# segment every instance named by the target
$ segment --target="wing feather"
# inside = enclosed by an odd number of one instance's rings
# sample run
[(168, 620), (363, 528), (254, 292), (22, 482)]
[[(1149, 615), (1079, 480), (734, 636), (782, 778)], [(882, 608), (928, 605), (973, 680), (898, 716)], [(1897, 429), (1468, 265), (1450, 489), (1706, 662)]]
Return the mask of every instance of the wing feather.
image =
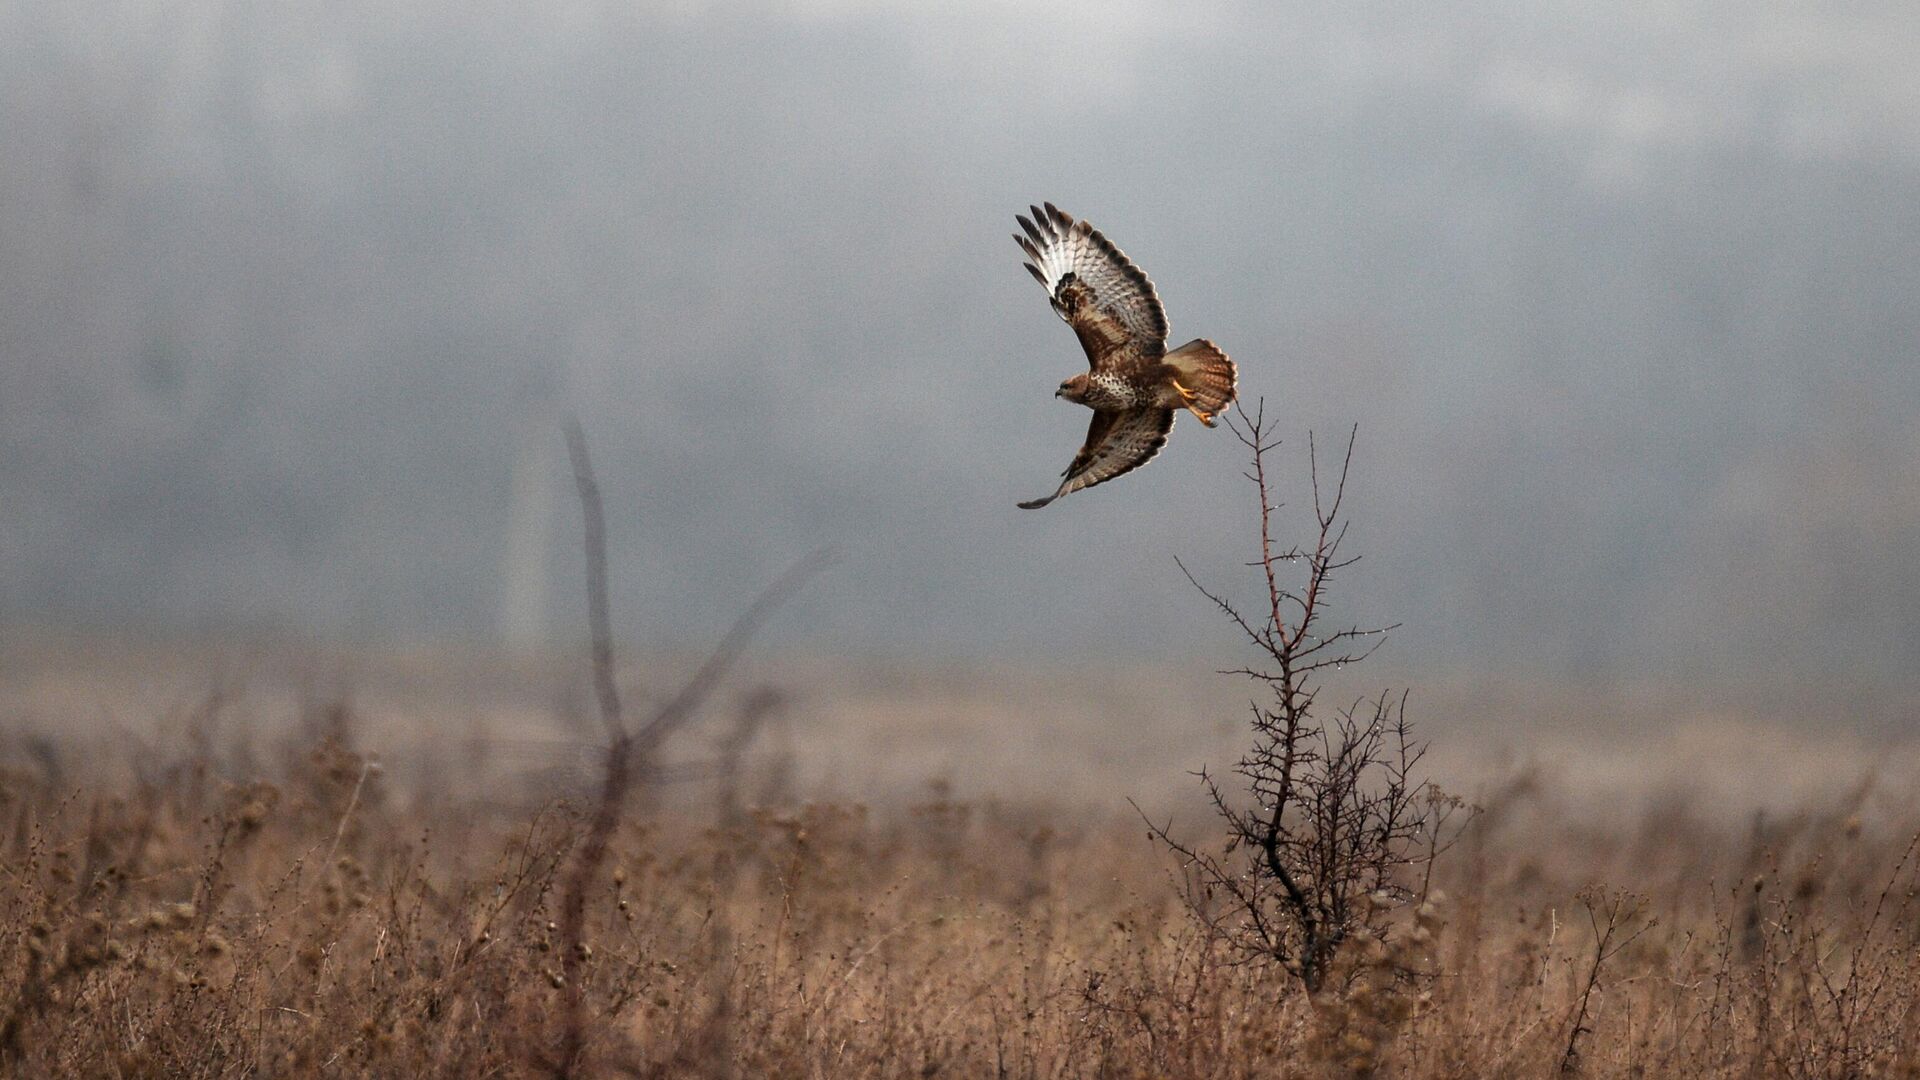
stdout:
[(1127, 473), (1150, 461), (1164, 445), (1175, 420), (1174, 410), (1149, 408), (1122, 412), (1095, 412), (1084, 444), (1065, 471), (1063, 482), (1051, 496), (1017, 504), (1022, 508), (1033, 509), (1043, 507), (1061, 496), (1099, 484)]
[(1099, 231), (1048, 203), (1016, 218), (1026, 236), (1013, 237), (1029, 260), (1027, 267), (1046, 287), (1053, 309), (1074, 329), (1094, 371), (1155, 359), (1164, 352), (1168, 327), (1163, 310), (1150, 279)]

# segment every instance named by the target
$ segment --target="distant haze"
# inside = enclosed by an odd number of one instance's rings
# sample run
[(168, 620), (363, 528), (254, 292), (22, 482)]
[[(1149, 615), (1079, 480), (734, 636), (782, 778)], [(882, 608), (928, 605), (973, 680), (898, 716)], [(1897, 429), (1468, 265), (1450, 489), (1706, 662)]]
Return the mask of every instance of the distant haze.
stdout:
[(0, 624), (567, 644), (580, 635), (578, 525), (558, 425), (572, 411), (589, 431), (609, 507), (618, 621), (627, 639), (667, 647), (709, 639), (760, 584), (823, 543), (843, 556), (777, 624), (786, 645), (819, 652), (1208, 658), (1236, 642), (1172, 563), (1231, 590), (1250, 586), (1254, 506), (1233, 436), (1184, 420), (1150, 468), (1034, 513), (1013, 504), (1049, 491), (1085, 431), (1086, 413), (1051, 394), (1084, 361), (1017, 258), (1012, 214), (1041, 199), (1091, 220), (1155, 279), (1178, 341), (1206, 335), (1226, 347), (1289, 441), (1279, 460), (1288, 515), (1305, 506), (1306, 431), (1328, 446), (1360, 424), (1344, 617), (1401, 624), (1384, 670), (1500, 671), (1591, 682), (1852, 679), (1911, 693), (1920, 681), (1920, 75), (1912, 4), (1323, 4), (457, 3), (70, 0), (0, 5)]

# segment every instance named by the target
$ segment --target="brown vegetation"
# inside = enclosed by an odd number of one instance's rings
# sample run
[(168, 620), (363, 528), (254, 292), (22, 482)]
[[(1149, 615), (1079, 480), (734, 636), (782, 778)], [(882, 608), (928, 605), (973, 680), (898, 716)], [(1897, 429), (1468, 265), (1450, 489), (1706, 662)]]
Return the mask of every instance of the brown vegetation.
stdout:
[[(1310, 997), (1282, 969), (1237, 963), (1190, 915), (1142, 832), (935, 795), (900, 813), (845, 805), (764, 805), (725, 825), (687, 810), (629, 816), (611, 832), (602, 872), (586, 888), (579, 955), (559, 956), (567, 866), (588, 834), (589, 813), (556, 803), (529, 813), (504, 808), (491, 791), (403, 791), (359, 751), (350, 713), (321, 711), (321, 740), (301, 753), (260, 753), (247, 773), (238, 747), (184, 752), (129, 787), (51, 786), (27, 768), (6, 776), (4, 873), (0, 875), (0, 1047), (8, 1075), (541, 1075), (559, 1059), (570, 992), (590, 1016), (580, 1070), (588, 1075), (987, 1076), (1548, 1075), (1563, 1066), (1590, 1076), (1913, 1076), (1920, 1025), (1920, 943), (1907, 821), (1892, 821), (1847, 801), (1736, 836), (1683, 812), (1632, 825), (1553, 818), (1523, 780), (1492, 793), (1422, 907), (1399, 913), (1398, 934), (1341, 952), (1338, 990)], [(1617, 902), (1599, 882), (1639, 894)]]

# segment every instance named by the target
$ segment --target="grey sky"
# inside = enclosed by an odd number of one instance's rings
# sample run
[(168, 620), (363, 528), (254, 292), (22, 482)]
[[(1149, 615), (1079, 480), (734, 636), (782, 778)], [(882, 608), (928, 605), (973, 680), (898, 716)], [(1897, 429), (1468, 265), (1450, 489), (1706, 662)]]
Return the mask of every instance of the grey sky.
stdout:
[[(1817, 671), (1905, 686), (1920, 657), (1920, 373), (1913, 360), (1920, 259), (1920, 80), (1907, 54), (1920, 20), (1908, 6), (1696, 3), (1173, 5), (669, 4), (75, 3), (0, 7), (0, 623), (493, 639), (500, 632), (516, 466), (564, 484), (556, 417), (576, 409), (597, 449), (616, 539), (617, 610), (629, 638), (660, 644), (702, 640), (777, 569), (823, 542), (846, 555), (781, 624), (787, 644), (828, 652), (1192, 656), (1232, 644), (1171, 564), (1176, 553), (1212, 582), (1241, 582), (1252, 511), (1232, 437), (1185, 422), (1150, 469), (1034, 514), (1012, 506), (1046, 490), (1084, 432), (1085, 414), (1050, 397), (1079, 351), (1018, 265), (1011, 214), (1045, 198), (1105, 229), (1157, 282), (1177, 338), (1215, 338), (1282, 422), (1297, 503), (1305, 436), (1360, 425), (1354, 546), (1368, 555), (1342, 596), (1357, 617), (1406, 623), (1392, 648), (1402, 666), (1534, 672), (1545, 678), (1730, 680)], [(571, 492), (549, 486), (530, 536), (546, 541), (544, 622), (564, 641), (579, 619)]]

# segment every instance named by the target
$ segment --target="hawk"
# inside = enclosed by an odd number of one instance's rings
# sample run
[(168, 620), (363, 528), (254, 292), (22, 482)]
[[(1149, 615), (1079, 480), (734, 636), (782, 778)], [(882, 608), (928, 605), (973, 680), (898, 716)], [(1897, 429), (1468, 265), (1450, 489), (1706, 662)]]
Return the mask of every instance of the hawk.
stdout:
[(1052, 308), (1075, 332), (1087, 356), (1091, 370), (1062, 381), (1055, 395), (1094, 410), (1085, 442), (1063, 474), (1064, 479), (1052, 495), (1017, 505), (1028, 510), (1043, 507), (1061, 496), (1111, 480), (1149, 462), (1165, 443), (1177, 410), (1186, 408), (1210, 428), (1236, 397), (1237, 369), (1213, 342), (1199, 338), (1169, 352), (1165, 345), (1168, 327), (1162, 307), (1147, 276), (1096, 229), (1048, 204), (1016, 217), (1025, 234), (1013, 236), (1030, 261), (1022, 265), (1047, 289)]

